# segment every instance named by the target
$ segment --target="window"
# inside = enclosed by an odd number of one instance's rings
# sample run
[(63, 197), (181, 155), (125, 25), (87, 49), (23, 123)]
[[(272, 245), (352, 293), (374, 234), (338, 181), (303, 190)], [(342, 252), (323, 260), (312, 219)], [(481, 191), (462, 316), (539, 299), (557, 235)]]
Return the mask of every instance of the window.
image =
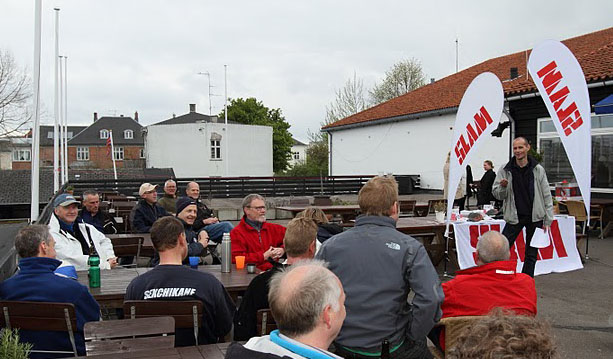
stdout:
[(298, 152), (293, 152), (293, 159), (295, 160), (299, 160), (300, 158), (300, 153)]
[(29, 149), (18, 149), (13, 151), (13, 161), (31, 161), (31, 150)]
[(124, 148), (122, 147), (114, 147), (114, 153), (113, 151), (114, 159), (117, 160), (123, 160), (124, 158)]
[(101, 130), (100, 131), (100, 139), (108, 139), (109, 137), (109, 131), (107, 129), (103, 129)]
[(129, 129), (124, 131), (124, 139), (133, 139), (133, 131)]
[(141, 148), (140, 151), (140, 158), (143, 159), (145, 158), (145, 153), (144, 148)]
[(212, 140), (210, 141), (211, 151), (211, 159), (221, 159), (221, 141), (219, 140)]
[[(593, 115), (591, 120), (592, 124), (592, 188), (613, 189), (613, 115), (608, 114), (606, 115)], [(561, 141), (550, 118), (539, 119), (538, 126), (538, 150), (543, 153), (543, 165), (547, 172), (547, 176), (550, 183), (565, 181), (574, 181), (573, 171)]]
[(88, 161), (89, 159), (89, 147), (77, 147), (77, 150), (76, 155), (77, 161)]

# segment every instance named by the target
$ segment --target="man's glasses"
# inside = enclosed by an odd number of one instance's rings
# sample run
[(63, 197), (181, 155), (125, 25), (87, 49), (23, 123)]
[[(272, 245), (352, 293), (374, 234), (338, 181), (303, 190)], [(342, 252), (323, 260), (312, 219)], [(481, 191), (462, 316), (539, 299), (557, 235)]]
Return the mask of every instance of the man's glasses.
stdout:
[(264, 206), (260, 206), (256, 207), (248, 206), (248, 208), (255, 209), (257, 211), (261, 211), (266, 209), (266, 207)]

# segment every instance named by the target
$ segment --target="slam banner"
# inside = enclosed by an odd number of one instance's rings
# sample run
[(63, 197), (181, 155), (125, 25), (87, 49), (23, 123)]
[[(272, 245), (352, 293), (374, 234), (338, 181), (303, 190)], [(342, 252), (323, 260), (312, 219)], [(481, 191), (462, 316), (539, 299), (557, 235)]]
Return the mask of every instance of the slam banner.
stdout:
[[(553, 272), (564, 272), (583, 268), (576, 244), (575, 227), (575, 217), (556, 216), (549, 230), (550, 243), (548, 247), (540, 248), (535, 269), (535, 275), (545, 274)], [(459, 265), (460, 269), (464, 269), (476, 266), (476, 247), (479, 236), (491, 230), (502, 231), (505, 225), (505, 220), (490, 220), (492, 221), (454, 223), (454, 231)], [(522, 271), (525, 252), (525, 228), (511, 249), (511, 260), (517, 260), (517, 273)]]
[(504, 96), (502, 84), (496, 75), (490, 72), (486, 72), (477, 76), (471, 83), (466, 90), (459, 106), (453, 132), (448, 181), (447, 216), (447, 234), (449, 227), (450, 215), (457, 187), (468, 163), (478, 147), (498, 125), (502, 113)]
[(558, 41), (546, 40), (533, 49), (528, 62), (528, 69), (535, 83), (546, 106), (564, 147), (582, 195), (588, 216), (590, 211), (591, 179), (591, 121), (589, 96), (584, 74), (577, 60), (568, 48)]

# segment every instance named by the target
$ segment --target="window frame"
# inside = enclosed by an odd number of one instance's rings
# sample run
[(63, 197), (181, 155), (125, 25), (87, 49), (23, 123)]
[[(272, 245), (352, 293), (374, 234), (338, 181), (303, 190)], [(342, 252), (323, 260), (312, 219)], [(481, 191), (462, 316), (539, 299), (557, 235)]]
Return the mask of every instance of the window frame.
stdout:
[(90, 159), (90, 154), (89, 147), (85, 146), (78, 146), (76, 150), (76, 160), (79, 161), (89, 161)]
[(124, 160), (124, 147), (122, 146), (114, 146), (113, 151), (113, 157), (116, 161), (123, 160)]
[[(31, 153), (31, 149), (24, 148), (22, 149), (14, 149), (12, 152), (12, 161), (15, 162), (31, 162), (31, 157), (32, 159)], [(28, 159), (18, 159), (20, 158), (19, 154), (22, 153), (27, 154)]]
[(110, 134), (109, 130), (105, 129), (101, 129), (99, 132), (99, 135), (100, 139), (108, 139)]
[[(125, 131), (124, 129), (124, 139), (134, 139), (134, 131), (130, 129), (126, 129)], [(129, 137), (128, 135), (129, 133)]]
[(218, 140), (210, 139), (210, 160), (217, 161), (222, 160), (221, 147), (221, 140)]

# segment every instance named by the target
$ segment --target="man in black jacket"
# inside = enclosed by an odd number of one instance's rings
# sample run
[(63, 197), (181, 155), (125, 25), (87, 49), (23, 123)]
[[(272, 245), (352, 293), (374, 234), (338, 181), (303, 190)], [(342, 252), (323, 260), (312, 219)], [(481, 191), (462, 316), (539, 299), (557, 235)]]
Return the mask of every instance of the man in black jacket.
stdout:
[(144, 183), (140, 186), (139, 193), (141, 199), (132, 211), (131, 215), (132, 229), (138, 233), (149, 233), (153, 224), (158, 218), (171, 215), (167, 211), (156, 203), (157, 199), (156, 186), (149, 183)]
[(187, 185), (186, 192), (187, 196), (191, 198), (197, 202), (197, 217), (193, 226), (194, 230), (199, 230), (203, 228), (208, 232), (210, 240), (220, 244), (224, 233), (230, 233), (234, 226), (229, 222), (226, 221), (220, 222), (218, 218), (214, 216), (213, 210), (207, 207), (205, 203), (200, 200), (200, 190), (198, 182), (189, 182)]
[(83, 199), (82, 201), (83, 207), (79, 212), (79, 217), (86, 223), (93, 225), (99, 232), (106, 234), (114, 234), (118, 233), (117, 224), (112, 215), (100, 209), (100, 203), (99, 194), (93, 190), (88, 190), (83, 192)]
[(256, 327), (257, 325), (257, 310), (262, 309), (269, 308), (268, 298), (269, 282), (272, 276), (287, 265), (290, 265), (300, 260), (311, 259), (314, 257), (316, 248), (316, 238), (318, 227), (310, 218), (294, 218), (287, 226), (284, 239), (284, 245), (287, 256), (287, 261), (284, 266), (273, 261), (273, 268), (259, 275), (252, 280), (244, 295), (239, 309), (234, 319), (234, 340), (241, 341), (247, 340), (257, 335)]

